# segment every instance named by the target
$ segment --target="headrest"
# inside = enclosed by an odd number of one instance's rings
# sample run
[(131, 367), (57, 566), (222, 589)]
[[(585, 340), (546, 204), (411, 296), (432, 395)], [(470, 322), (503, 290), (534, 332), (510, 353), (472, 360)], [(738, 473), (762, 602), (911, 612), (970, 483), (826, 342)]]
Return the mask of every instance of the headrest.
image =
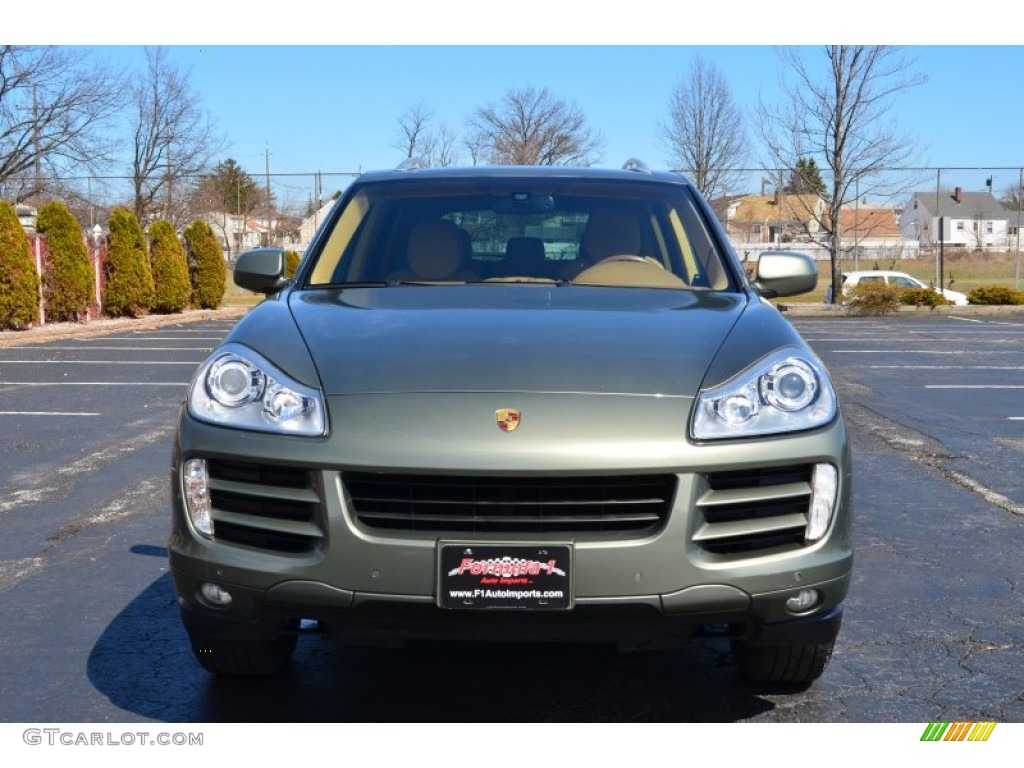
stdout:
[(462, 265), (464, 241), (458, 226), (449, 220), (441, 219), (430, 219), (417, 222), (411, 229), (407, 249), (407, 260), (410, 270), (425, 280), (446, 280), (456, 274)]

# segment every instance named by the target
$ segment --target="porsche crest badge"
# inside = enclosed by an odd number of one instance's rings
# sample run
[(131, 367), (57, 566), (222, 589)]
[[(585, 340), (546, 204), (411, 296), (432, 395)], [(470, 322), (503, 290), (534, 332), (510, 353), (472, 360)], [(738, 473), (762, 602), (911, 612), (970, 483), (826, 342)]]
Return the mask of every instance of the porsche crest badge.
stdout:
[(521, 418), (520, 411), (515, 409), (498, 409), (495, 414), (497, 425), (502, 431), (509, 432), (514, 431), (519, 426)]

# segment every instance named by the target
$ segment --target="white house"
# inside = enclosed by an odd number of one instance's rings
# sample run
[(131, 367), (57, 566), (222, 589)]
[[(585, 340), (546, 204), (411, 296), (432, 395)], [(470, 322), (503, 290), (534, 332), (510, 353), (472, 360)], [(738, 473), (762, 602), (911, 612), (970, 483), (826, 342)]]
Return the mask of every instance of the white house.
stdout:
[(306, 248), (312, 240), (317, 230), (324, 220), (334, 205), (337, 200), (331, 199), (310, 216), (303, 220), (300, 227), (299, 244), (302, 250)]
[(964, 192), (959, 186), (950, 194), (948, 190), (940, 192), (936, 202), (936, 193), (916, 193), (901, 213), (899, 223), (901, 234), (908, 240), (919, 240), (922, 246), (930, 246), (942, 241), (948, 246), (971, 248), (998, 248), (1007, 246), (1008, 236), (1009, 212), (989, 192)]
[(245, 251), (268, 243), (269, 232), (261, 222), (252, 217), (232, 214), (225, 212), (211, 212), (204, 215), (204, 219), (221, 242), (221, 247), (227, 258), (232, 258)]

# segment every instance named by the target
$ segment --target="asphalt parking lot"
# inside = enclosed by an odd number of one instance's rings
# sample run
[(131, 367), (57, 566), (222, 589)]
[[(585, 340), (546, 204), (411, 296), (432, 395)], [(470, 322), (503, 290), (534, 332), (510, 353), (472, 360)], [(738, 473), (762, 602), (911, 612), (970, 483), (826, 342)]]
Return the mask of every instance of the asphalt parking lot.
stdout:
[[(735, 679), (727, 646), (710, 640), (685, 653), (616, 654), (604, 649), (565, 647), (424, 646), (401, 651), (344, 649), (315, 637), (303, 638), (289, 671), (268, 680), (211, 680), (194, 661), (179, 624), (166, 563), (167, 481), (174, 417), (192, 372), (234, 321), (217, 317), (139, 328), (126, 323), (103, 335), (43, 338), (0, 350), (0, 623), (0, 720), (11, 722), (395, 721), (924, 722), (943, 719), (1024, 722), (1024, 610), (1019, 562), (1024, 540), (1024, 318), (919, 314), (870, 319), (793, 317), (835, 377), (855, 447), (855, 577), (836, 654), (824, 677), (805, 693), (756, 689)], [(489, 691), (486, 708), (465, 704), (479, 691)]]

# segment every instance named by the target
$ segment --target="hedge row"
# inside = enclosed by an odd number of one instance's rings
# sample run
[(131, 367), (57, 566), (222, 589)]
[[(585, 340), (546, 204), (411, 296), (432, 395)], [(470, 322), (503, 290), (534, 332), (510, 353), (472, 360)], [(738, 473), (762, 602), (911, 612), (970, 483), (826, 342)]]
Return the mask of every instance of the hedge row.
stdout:
[[(881, 315), (895, 311), (900, 305), (923, 306), (931, 307), (949, 305), (953, 303), (937, 292), (929, 288), (901, 288), (879, 282), (870, 282), (857, 285), (843, 290), (844, 301), (851, 312), (857, 314)], [(1024, 305), (1024, 291), (1001, 285), (986, 285), (971, 290), (968, 295), (969, 305)]]
[(976, 288), (970, 291), (968, 295), (969, 303), (973, 305), (1024, 305), (1024, 290), (1019, 290), (1000, 285), (988, 285)]
[[(107, 315), (136, 317), (147, 312), (175, 313), (191, 306), (207, 309), (219, 307), (225, 292), (226, 268), (217, 239), (208, 225), (198, 220), (184, 232), (187, 254), (171, 224), (160, 220), (150, 225), (148, 238), (132, 211), (117, 207), (110, 216), (108, 248), (103, 266), (103, 310)], [(95, 276), (80, 224), (63, 203), (51, 201), (39, 211), (37, 229), (46, 236), (49, 254), (41, 287), (48, 320), (75, 321), (84, 319), (95, 299)], [(0, 328), (22, 329), (38, 321), (40, 285), (32, 252), (13, 205), (0, 200)]]

